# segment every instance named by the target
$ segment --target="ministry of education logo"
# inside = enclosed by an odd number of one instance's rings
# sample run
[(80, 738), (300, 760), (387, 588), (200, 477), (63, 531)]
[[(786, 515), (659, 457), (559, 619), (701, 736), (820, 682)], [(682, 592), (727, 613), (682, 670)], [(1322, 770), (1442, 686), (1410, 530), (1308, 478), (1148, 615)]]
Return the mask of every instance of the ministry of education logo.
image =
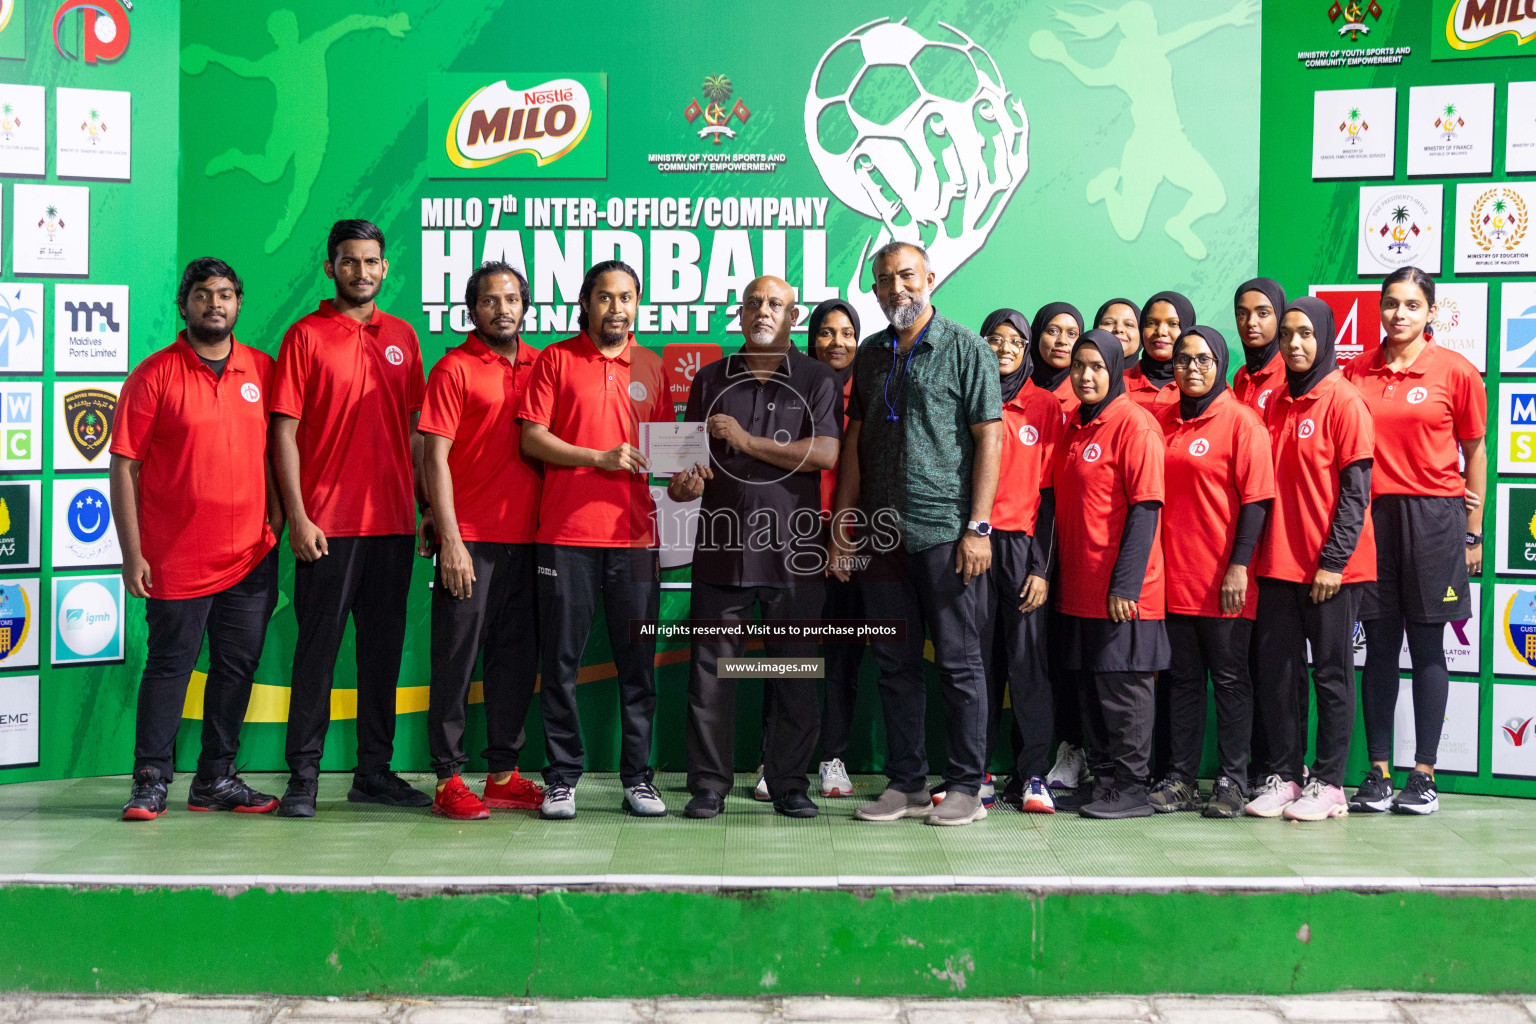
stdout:
[(1370, 0), (1364, 7), (1356, 0), (1351, 0), (1347, 4), (1334, 1), (1328, 11), (1329, 22), (1336, 22), (1341, 16), (1345, 21), (1338, 29), (1338, 35), (1343, 36), (1347, 33), (1351, 41), (1357, 41), (1360, 35), (1368, 35), (1371, 30), (1365, 23), (1366, 16), (1379, 20), (1384, 12), (1377, 0)]
[(1528, 226), (1528, 213), (1526, 205), (1518, 190), (1496, 187), (1483, 192), (1475, 201), (1469, 214), (1469, 226), (1472, 238), (1483, 252), (1490, 252), (1496, 248), (1505, 252), (1513, 252), (1525, 236)]
[(65, 427), (69, 440), (82, 457), (89, 463), (105, 450), (111, 436), (117, 396), (109, 391), (93, 388), (85, 388), (65, 394), (63, 402)]
[(739, 97), (729, 109), (724, 105), (730, 101), (735, 86), (725, 74), (707, 75), (700, 88), (707, 101), (702, 106), (697, 98), (693, 98), (682, 114), (691, 125), (702, 116), (706, 124), (697, 132), (701, 139), (712, 137), (715, 145), (721, 145), (721, 138), (735, 138), (736, 132), (728, 126), (733, 116), (743, 125), (748, 121), (751, 112)]

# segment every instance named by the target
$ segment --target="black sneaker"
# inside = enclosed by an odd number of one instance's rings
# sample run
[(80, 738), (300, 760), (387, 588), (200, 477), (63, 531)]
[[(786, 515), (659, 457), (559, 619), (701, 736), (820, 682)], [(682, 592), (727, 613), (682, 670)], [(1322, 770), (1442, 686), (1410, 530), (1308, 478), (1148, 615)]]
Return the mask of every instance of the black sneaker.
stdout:
[(1393, 802), (1393, 789), (1390, 778), (1386, 776), (1378, 765), (1372, 764), (1369, 773), (1349, 802), (1349, 810), (1354, 813), (1379, 813), (1387, 811)]
[(347, 795), (348, 801), (379, 804), (398, 807), (429, 807), (433, 801), (431, 796), (409, 785), (395, 771), (385, 771), (355, 774), (353, 784)]
[(1022, 810), (1024, 799), (1024, 790), (1028, 777), (1016, 772), (1009, 779), (999, 798), (1002, 802), (1016, 810)]
[(795, 791), (773, 800), (773, 808), (776, 813), (793, 818), (815, 818), (819, 813), (819, 809), (804, 791)]
[(310, 818), (315, 815), (318, 784), (317, 779), (307, 779), (294, 776), (290, 780), (277, 810), (278, 816), (291, 817)]
[(1096, 778), (1072, 790), (1053, 790), (1054, 803), (1057, 811), (1078, 812), (1087, 804), (1106, 797), (1113, 788), (1113, 780), (1107, 778), (1102, 781)]
[(1247, 800), (1238, 784), (1230, 777), (1224, 775), (1217, 778), (1214, 784), (1211, 796), (1201, 815), (1207, 818), (1235, 818), (1242, 817)]
[(130, 799), (123, 807), (121, 820), (153, 820), (167, 812), (167, 783), (163, 781), (157, 768), (150, 767), (136, 770), (133, 775), (133, 781)]
[(1391, 812), (1401, 814), (1414, 814), (1425, 815), (1435, 813), (1438, 809), (1438, 795), (1434, 778), (1425, 772), (1414, 770), (1410, 774), (1404, 788), (1391, 802)]
[(1149, 801), (1156, 813), (1168, 813), (1186, 811), (1197, 811), (1201, 809), (1198, 787), (1195, 781), (1177, 772), (1170, 772), (1168, 776), (1156, 783), (1149, 794)]
[(684, 816), (693, 819), (709, 819), (718, 816), (724, 808), (724, 801), (721, 795), (711, 790), (703, 789), (694, 794), (684, 809)]
[(191, 784), (187, 804), (188, 810), (201, 812), (226, 811), (241, 813), (267, 813), (277, 809), (279, 802), (277, 797), (255, 790), (236, 775), (209, 777), (196, 776)]
[(1153, 806), (1149, 801), (1146, 788), (1138, 784), (1112, 784), (1104, 795), (1082, 806), (1078, 812), (1081, 816), (1098, 819), (1117, 819), (1152, 816), (1155, 812)]

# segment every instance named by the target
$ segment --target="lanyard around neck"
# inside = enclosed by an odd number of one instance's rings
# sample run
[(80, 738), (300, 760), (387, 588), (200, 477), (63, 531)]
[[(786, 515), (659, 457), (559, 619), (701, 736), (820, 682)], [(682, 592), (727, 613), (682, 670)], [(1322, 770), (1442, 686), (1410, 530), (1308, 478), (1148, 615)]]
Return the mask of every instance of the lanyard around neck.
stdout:
[(907, 380), (910, 364), (932, 325), (933, 319), (931, 317), (907, 353), (902, 365), (902, 371), (897, 383), (897, 389), (894, 401), (889, 394), (889, 385), (897, 364), (898, 355), (897, 348), (897, 340), (893, 333), (892, 356), (892, 365), (888, 371), (882, 391), (882, 396), (888, 410), (885, 418), (887, 422), (900, 422), (901, 416), (896, 411), (896, 406), (900, 401), (901, 393)]

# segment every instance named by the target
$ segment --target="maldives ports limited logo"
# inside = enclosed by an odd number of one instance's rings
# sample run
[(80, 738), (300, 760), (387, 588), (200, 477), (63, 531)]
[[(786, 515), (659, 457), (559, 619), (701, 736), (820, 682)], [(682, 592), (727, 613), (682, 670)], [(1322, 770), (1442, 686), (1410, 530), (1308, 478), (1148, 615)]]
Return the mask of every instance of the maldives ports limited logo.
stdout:
[[(70, 61), (78, 59), (90, 64), (117, 61), (127, 49), (131, 35), (128, 13), (132, 8), (131, 0), (126, 3), (115, 0), (66, 0), (56, 9), (52, 24), (52, 37), (59, 54)], [(73, 39), (79, 39), (79, 54), (66, 49), (66, 40), (73, 47)], [(79, 24), (80, 36), (73, 36), (72, 23)], [(77, 23), (70, 16), (76, 13), (81, 15)]]
[(545, 76), (440, 74), (430, 76), (428, 128), (432, 178), (601, 178), (606, 176), (606, 74), (574, 74), (550, 79)]

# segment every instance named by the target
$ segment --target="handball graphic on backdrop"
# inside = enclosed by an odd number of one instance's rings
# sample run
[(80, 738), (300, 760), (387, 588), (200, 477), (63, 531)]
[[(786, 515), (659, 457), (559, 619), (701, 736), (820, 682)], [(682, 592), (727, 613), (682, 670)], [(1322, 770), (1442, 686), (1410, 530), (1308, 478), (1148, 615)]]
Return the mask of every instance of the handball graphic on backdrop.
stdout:
[[(1250, 0), (998, 6), (941, 0), (916, 8), (791, 2), (771, 59), (729, 19), (696, 19), (667, 9), (640, 21), (623, 5), (597, 3), (589, 18), (625, 26), (598, 39), (571, 32), (563, 12), (510, 4), (338, 3), (309, 8), (258, 0), (230, 8), (187, 4), (179, 14), (135, 5), (131, 42), (114, 62), (64, 61), (29, 3), (27, 59), (0, 67), (17, 84), (132, 92), (132, 180), (89, 181), (93, 220), (88, 285), (129, 285), (134, 303), (129, 368), (171, 340), (177, 328), (170, 271), (140, 259), (127, 212), (176, 234), (164, 251), (226, 258), (247, 281), (237, 338), (274, 354), (284, 329), (330, 292), (320, 272), (325, 232), (339, 216), (369, 217), (386, 232), (390, 265), (379, 304), (416, 327), (428, 367), (468, 329), (461, 301), (467, 275), (485, 258), (525, 266), (533, 292), (523, 337), (538, 348), (576, 331), (576, 292), (586, 266), (617, 256), (639, 269), (644, 285), (636, 331), (641, 343), (665, 353), (674, 402), (703, 361), (740, 346), (735, 307), (746, 282), (763, 273), (786, 277), (803, 307), (842, 296), (877, 324), (867, 256), (890, 238), (921, 241), (933, 253), (937, 308), (972, 327), (1000, 303), (1031, 309), (1056, 298), (1094, 306), (1103, 294), (1144, 294), (1175, 284), (1204, 309), (1225, 306), (1233, 281), (1256, 272), (1259, 124), (1231, 113), (1258, 106), (1258, 5)], [(39, 712), (44, 764), (6, 775), (23, 778), (126, 770), (131, 747), (133, 694), (143, 655), (143, 606), (126, 600), (122, 664), (55, 670), (44, 656)], [(285, 550), (280, 597), (251, 702), (242, 754), (251, 769), (280, 767), (294, 631), (291, 561)], [(430, 563), (418, 560), (400, 688), (397, 765), (424, 766)], [(581, 698), (592, 768), (609, 769), (618, 752), (610, 654), (601, 622), (588, 645)], [(661, 645), (658, 762), (680, 765), (687, 648)], [(25, 285), (0, 287), (0, 362), (26, 354), (56, 326), (24, 311)], [(351, 640), (339, 661), (325, 768), (351, 768)], [(851, 758), (878, 768), (878, 715), (870, 686)], [(688, 592), (664, 590), (662, 615), (686, 616)], [(535, 714), (524, 763), (543, 758)], [(31, 454), (58, 451), (54, 420)], [(185, 713), (200, 716), (200, 676), (195, 676)], [(62, 689), (90, 679), (88, 707)], [(688, 569), (677, 565), (664, 580), (685, 586)]]

